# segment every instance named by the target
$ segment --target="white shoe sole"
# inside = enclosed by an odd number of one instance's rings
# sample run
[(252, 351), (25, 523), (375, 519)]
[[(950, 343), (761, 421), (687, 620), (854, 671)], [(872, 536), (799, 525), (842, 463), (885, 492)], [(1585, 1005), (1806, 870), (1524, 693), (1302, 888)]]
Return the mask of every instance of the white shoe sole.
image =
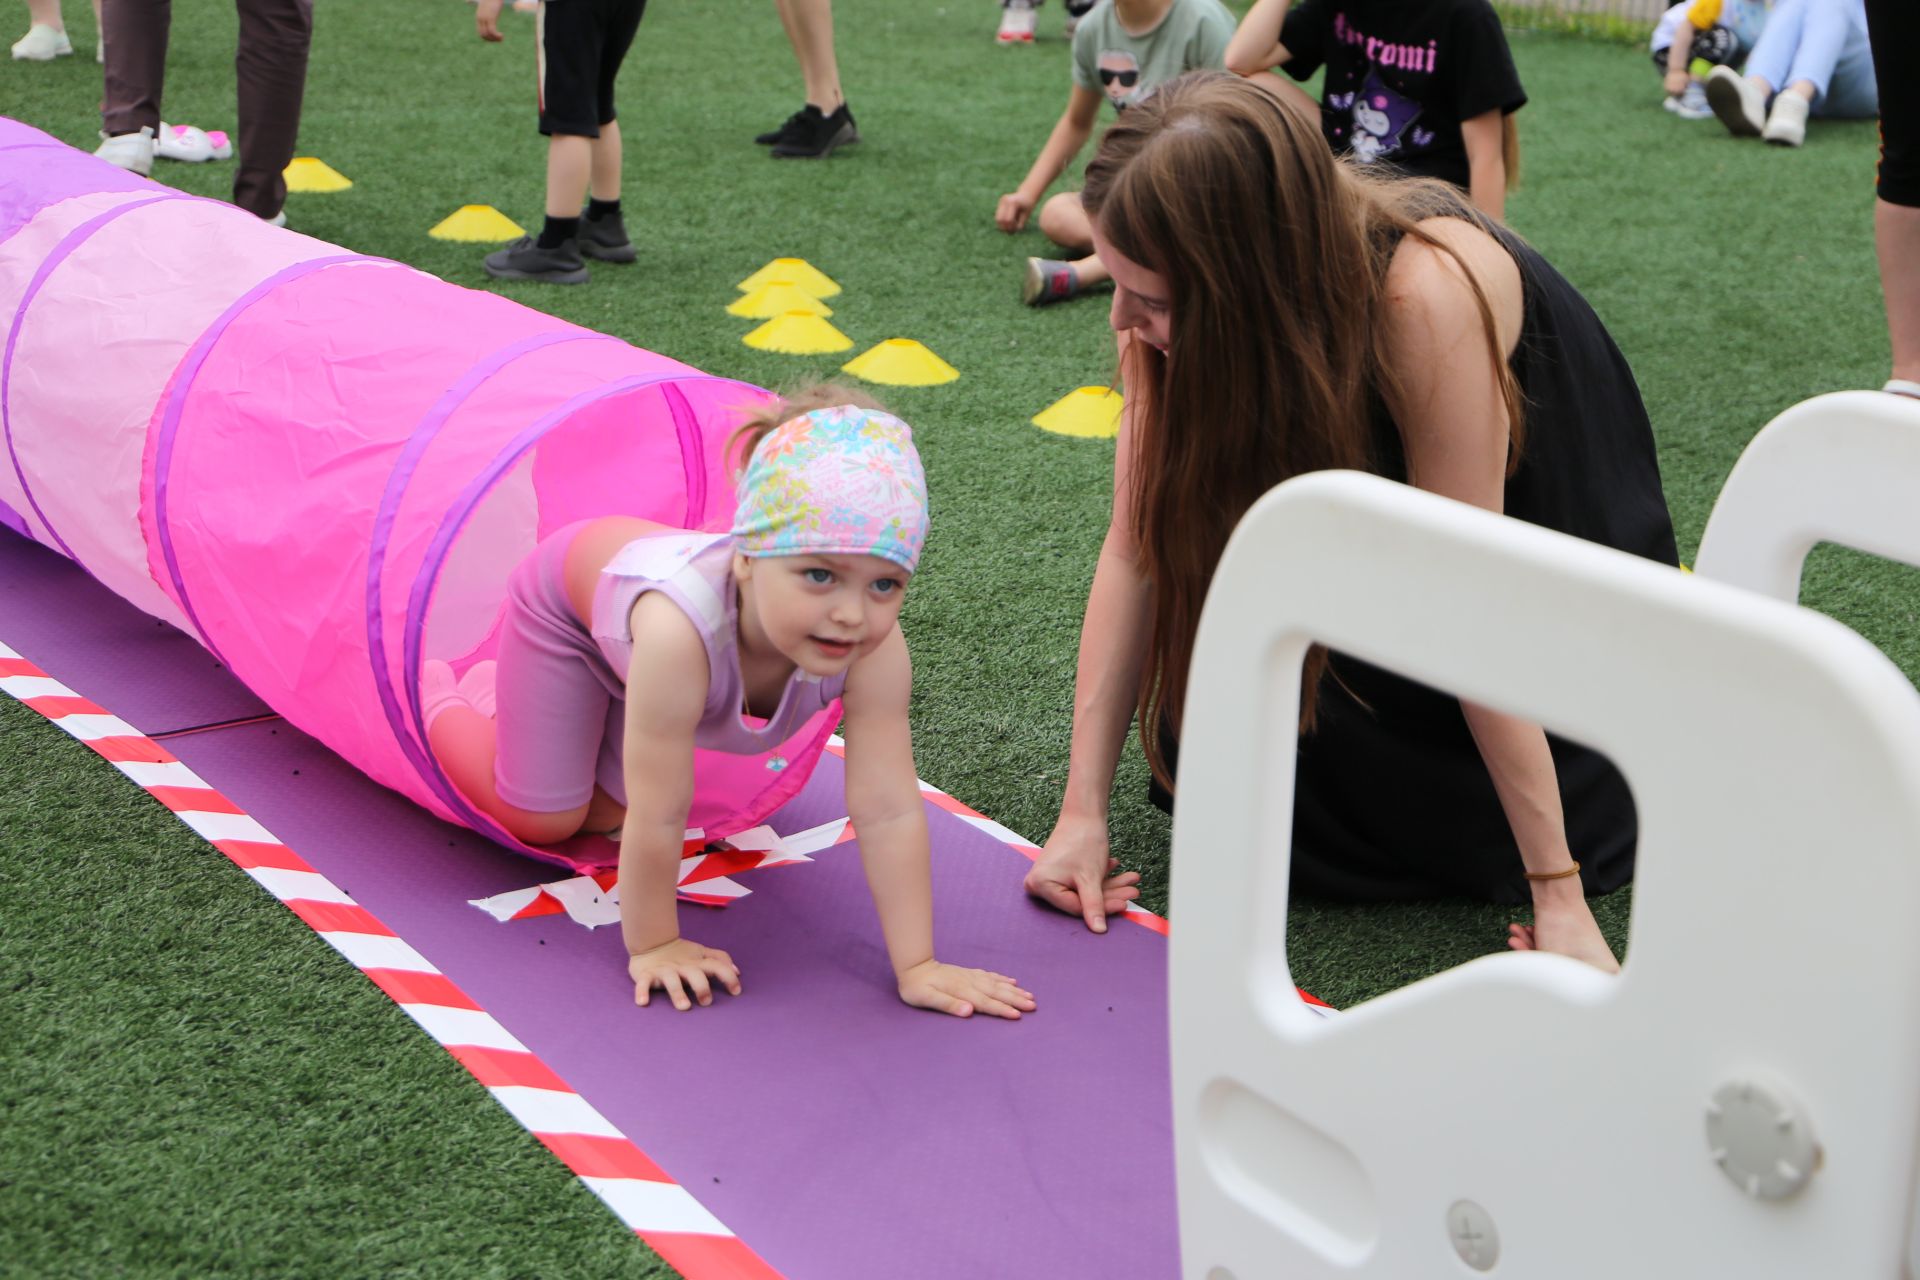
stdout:
[(1746, 86), (1736, 73), (1717, 74), (1725, 68), (1716, 68), (1705, 84), (1708, 106), (1733, 135), (1741, 137), (1757, 137), (1762, 134), (1763, 121), (1748, 113), (1748, 99), (1745, 92)]

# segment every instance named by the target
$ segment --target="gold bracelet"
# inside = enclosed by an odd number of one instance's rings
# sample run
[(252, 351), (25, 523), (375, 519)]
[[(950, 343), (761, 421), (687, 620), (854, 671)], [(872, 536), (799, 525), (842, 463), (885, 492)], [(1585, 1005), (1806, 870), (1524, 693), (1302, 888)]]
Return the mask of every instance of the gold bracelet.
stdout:
[(1573, 860), (1571, 866), (1565, 870), (1549, 873), (1543, 873), (1525, 872), (1525, 878), (1529, 881), (1548, 881), (1566, 878), (1577, 875), (1581, 869), (1581, 865), (1577, 860)]

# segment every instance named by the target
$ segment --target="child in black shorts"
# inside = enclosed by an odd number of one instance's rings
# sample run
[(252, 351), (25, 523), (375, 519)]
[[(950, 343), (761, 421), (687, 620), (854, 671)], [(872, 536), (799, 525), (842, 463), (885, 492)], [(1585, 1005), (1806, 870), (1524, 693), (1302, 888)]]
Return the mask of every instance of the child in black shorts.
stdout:
[[(541, 0), (536, 11), (536, 33), (540, 132), (549, 138), (544, 225), (538, 235), (525, 237), (485, 258), (484, 268), (491, 277), (576, 284), (590, 279), (582, 256), (616, 263), (632, 263), (636, 256), (620, 215), (621, 138), (614, 107), (614, 81), (644, 13), (645, 0)], [(496, 22), (505, 0), (477, 0), (476, 25), (481, 38), (495, 43), (503, 39)]]

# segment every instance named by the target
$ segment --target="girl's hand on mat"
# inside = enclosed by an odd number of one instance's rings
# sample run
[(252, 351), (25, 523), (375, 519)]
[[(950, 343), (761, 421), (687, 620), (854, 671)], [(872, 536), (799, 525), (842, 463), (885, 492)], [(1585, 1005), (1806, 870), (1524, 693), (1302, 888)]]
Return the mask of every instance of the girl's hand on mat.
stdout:
[(1118, 872), (1118, 859), (1109, 856), (1105, 824), (1062, 823), (1056, 827), (1042, 854), (1024, 879), (1025, 891), (1061, 911), (1081, 916), (1089, 929), (1099, 934), (1106, 931), (1106, 915), (1124, 911), (1128, 902), (1138, 898), (1138, 872)]
[(1036, 1007), (1032, 994), (1019, 987), (1012, 978), (992, 972), (949, 965), (930, 959), (911, 967), (899, 977), (899, 992), (903, 1001), (912, 1006), (963, 1017), (979, 1012), (1016, 1020)]
[(714, 982), (724, 986), (731, 995), (740, 995), (739, 970), (726, 952), (703, 946), (689, 939), (677, 938), (672, 941), (629, 956), (629, 973), (636, 986), (635, 999), (638, 1006), (648, 1006), (653, 988), (662, 989), (678, 1010), (689, 1010), (695, 1001), (703, 1006), (712, 1004)]

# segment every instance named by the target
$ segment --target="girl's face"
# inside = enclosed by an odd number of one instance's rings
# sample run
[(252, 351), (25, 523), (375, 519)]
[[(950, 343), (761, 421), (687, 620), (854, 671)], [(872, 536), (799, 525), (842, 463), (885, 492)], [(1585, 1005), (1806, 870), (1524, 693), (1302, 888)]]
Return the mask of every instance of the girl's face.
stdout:
[(1110, 325), (1118, 333), (1130, 332), (1164, 354), (1169, 349), (1171, 338), (1171, 294), (1165, 277), (1144, 267), (1121, 254), (1104, 236), (1096, 223), (1091, 230), (1095, 251), (1113, 276), (1114, 292), (1110, 315)]
[(825, 677), (843, 672), (858, 658), (874, 650), (894, 630), (910, 574), (898, 565), (875, 555), (807, 555), (735, 557), (735, 578), (750, 590), (757, 620), (770, 645), (810, 675)]

